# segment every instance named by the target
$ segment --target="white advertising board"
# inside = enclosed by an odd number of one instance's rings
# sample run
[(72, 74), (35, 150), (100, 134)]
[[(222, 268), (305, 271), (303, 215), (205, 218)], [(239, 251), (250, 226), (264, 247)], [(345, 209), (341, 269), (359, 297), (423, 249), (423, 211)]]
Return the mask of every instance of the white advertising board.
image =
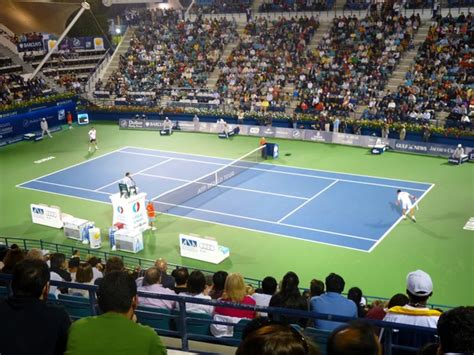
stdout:
[(59, 229), (63, 227), (63, 223), (61, 217), (61, 212), (59, 207), (50, 206), (41, 204), (31, 204), (30, 208), (32, 219), (32, 223), (39, 224)]
[(179, 237), (180, 249), (180, 253), (182, 257), (186, 257), (211, 263), (218, 264), (230, 256), (230, 252), (228, 248), (218, 245), (217, 241), (213, 239), (191, 235), (180, 234)]

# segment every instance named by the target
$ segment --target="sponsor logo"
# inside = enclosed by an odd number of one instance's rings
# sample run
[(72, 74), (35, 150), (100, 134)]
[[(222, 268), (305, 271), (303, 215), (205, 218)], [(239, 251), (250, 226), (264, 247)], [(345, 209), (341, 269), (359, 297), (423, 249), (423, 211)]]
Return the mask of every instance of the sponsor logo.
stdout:
[(30, 121), (28, 119), (24, 119), (22, 124), (24, 128), (28, 127), (30, 125)]
[(197, 248), (197, 244), (198, 244), (196, 240), (186, 239), (187, 238), (182, 238), (181, 243), (182, 246), (190, 247), (195, 248)]
[(251, 127), (249, 131), (250, 134), (258, 135), (260, 131), (260, 128), (258, 127)]
[(215, 250), (215, 245), (201, 242), (199, 245), (199, 249), (202, 251), (207, 252), (211, 252)]
[(264, 133), (268, 135), (272, 135), (274, 134), (274, 130), (270, 128), (266, 128)]
[(136, 202), (132, 207), (133, 212), (135, 212), (135, 213), (139, 212), (141, 206), (139, 202)]
[(300, 137), (300, 131), (298, 130), (294, 130), (292, 131), (292, 135), (295, 139), (296, 138)]
[(120, 127), (124, 127), (124, 128), (128, 127), (128, 121), (124, 119), (122, 119), (119, 121), (119, 125)]
[(119, 214), (123, 214), (124, 210), (123, 207), (119, 206), (117, 207), (117, 211)]
[(34, 214), (43, 215), (44, 215), (44, 209), (37, 207), (32, 207), (32, 211)]

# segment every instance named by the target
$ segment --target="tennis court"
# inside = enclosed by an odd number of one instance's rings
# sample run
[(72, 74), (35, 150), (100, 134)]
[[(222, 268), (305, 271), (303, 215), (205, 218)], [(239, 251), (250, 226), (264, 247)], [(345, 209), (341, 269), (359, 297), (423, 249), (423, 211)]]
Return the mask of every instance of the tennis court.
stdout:
[(118, 192), (117, 185), (127, 171), (131, 171), (140, 191), (147, 193), (149, 199), (154, 201), (157, 209), (173, 215), (298, 239), (368, 252), (372, 251), (401, 220), (399, 207), (395, 205), (397, 188), (417, 196), (418, 204), (434, 185), (429, 183), (416, 182), (282, 166), (258, 162), (259, 152), (254, 153), (238, 161), (213, 157), (131, 147), (123, 148), (18, 185), (19, 187), (90, 200), (110, 203), (109, 195)]

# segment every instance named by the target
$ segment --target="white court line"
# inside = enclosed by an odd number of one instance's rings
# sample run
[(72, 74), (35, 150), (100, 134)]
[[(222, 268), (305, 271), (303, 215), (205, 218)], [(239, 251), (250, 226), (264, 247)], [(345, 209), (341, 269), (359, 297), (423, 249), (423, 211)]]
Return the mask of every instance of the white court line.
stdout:
[[(174, 159), (170, 158), (168, 158), (167, 160), (160, 162), (149, 167), (143, 169), (135, 173), (134, 174), (134, 175), (138, 175), (146, 171), (156, 167), (164, 164)], [(96, 189), (93, 191), (98, 191), (109, 186), (116, 184), (122, 180), (124, 179), (122, 178)]]
[[(433, 185), (429, 182), (424, 182), (418, 181), (392, 178), (368, 175), (343, 172), (333, 171), (321, 169), (316, 169), (300, 167), (288, 165), (281, 165), (262, 162), (261, 161), (260, 165), (265, 165), (273, 167), (286, 168), (291, 168), (301, 170), (305, 170), (316, 171), (345, 175), (374, 178), (377, 179), (382, 179), (396, 181), (400, 181), (420, 184)], [(225, 160), (232, 160), (232, 158), (225, 158), (215, 157), (204, 155), (190, 153), (186, 153), (163, 150), (154, 149), (129, 146), (125, 146), (120, 149), (132, 149), (145, 150), (159, 152), (170, 153), (184, 155), (218, 159)]]
[[(400, 216), (398, 220), (383, 234), (381, 238), (379, 238), (375, 244), (370, 248), (368, 252), (371, 253), (379, 243), (381, 243), (384, 238), (394, 229), (403, 218), (403, 216)], [(413, 209), (420, 202), (435, 185), (436, 184), (432, 184), (415, 202), (413, 205)]]
[(61, 193), (57, 192), (47, 191), (40, 189), (27, 187), (25, 186), (19, 186), (19, 188), (24, 189), (41, 192), (43, 193), (56, 194), (54, 195), (64, 196), (70, 198), (72, 198), (84, 200), (92, 202), (101, 203), (111, 205), (111, 203), (98, 200), (90, 199), (88, 198), (71, 195)]
[(291, 211), (280, 219), (280, 220), (277, 221), (277, 224), (279, 224), (285, 219), (293, 214), (299, 210), (307, 204), (323, 193), (337, 183), (340, 180), (336, 180), (333, 182), (325, 188), (320, 191), (313, 196), (305, 202)]
[[(299, 176), (317, 179), (331, 180), (331, 181), (335, 180), (335, 177), (329, 177), (314, 175), (299, 173), (258, 168), (249, 168), (236, 164), (235, 167), (242, 167), (248, 170), (259, 171), (270, 173), (287, 175), (294, 176)], [(343, 179), (336, 179), (343, 182), (367, 185), (385, 187), (397, 189), (402, 189), (416, 191), (425, 191), (425, 189), (421, 189), (398, 185), (393, 185), (370, 182), (358, 181), (357, 180)], [(195, 162), (203, 164), (209, 164), (214, 165), (225, 166), (226, 164), (222, 163), (218, 163), (182, 158), (173, 158), (172, 159), (183, 161)], [(120, 153), (130, 154), (137, 155), (150, 156), (164, 158), (168, 156), (153, 155), (151, 154), (130, 152), (121, 151)], [(364, 177), (364, 175), (360, 175), (341, 173), (331, 172), (335, 174), (347, 175), (351, 175)], [(403, 182), (402, 180), (388, 179), (389, 180)], [(307, 169), (306, 170), (318, 171), (319, 170)], [(269, 164), (270, 166), (275, 167), (276, 165)], [(380, 180), (388, 178), (380, 178), (376, 178)], [(303, 169), (302, 167), (297, 169)]]
[(78, 163), (69, 166), (41, 176), (27, 181), (16, 185), (16, 187), (21, 187), (21, 185), (50, 176), (55, 174), (66, 170), (80, 165), (85, 164), (91, 161), (110, 155), (114, 153), (119, 152), (125, 148), (121, 148), (121, 149), (116, 150), (88, 160)]
[[(235, 187), (221, 184), (216, 186), (217, 187), (222, 188), (234, 190), (250, 192), (269, 195), (289, 198), (302, 200), (306, 201), (309, 199), (307, 198), (290, 195), (275, 193), (257, 190)], [(182, 179), (150, 174), (142, 173), (138, 174), (140, 175), (147, 176), (156, 178), (160, 178), (174, 181), (178, 181), (187, 183), (196, 181), (192, 180)], [(215, 186), (214, 184), (204, 183), (200, 182), (196, 182), (196, 184), (205, 185), (210, 185)]]
[(142, 153), (128, 152), (124, 151), (120, 151), (120, 153), (127, 154), (143, 156), (157, 157), (160, 158), (168, 158), (174, 160), (182, 161), (193, 162), (204, 164), (214, 165), (223, 166), (227, 165), (229, 163), (222, 163), (212, 162), (200, 160), (182, 158), (176, 157), (172, 157), (164, 155), (159, 155)]
[(112, 195), (109, 193), (98, 191), (93, 190), (84, 188), (67, 185), (56, 183), (49, 182), (38, 180), (33, 181), (36, 182), (50, 185), (64, 187), (73, 189), (78, 190), (90, 192), (94, 192), (102, 194), (105, 194), (109, 196)]
[(305, 227), (283, 223), (279, 223), (261, 219), (251, 217), (247, 217), (233, 214), (204, 209), (169, 203), (156, 201), (152, 200), (154, 203), (167, 205), (179, 208), (187, 209), (195, 211), (199, 211), (208, 213), (221, 215), (230, 217), (260, 222), (274, 225), (291, 227), (292, 228), (308, 230), (328, 234), (352, 238), (354, 239), (365, 240), (373, 242), (377, 241), (374, 239), (359, 236), (348, 234), (335, 232), (313, 228)]

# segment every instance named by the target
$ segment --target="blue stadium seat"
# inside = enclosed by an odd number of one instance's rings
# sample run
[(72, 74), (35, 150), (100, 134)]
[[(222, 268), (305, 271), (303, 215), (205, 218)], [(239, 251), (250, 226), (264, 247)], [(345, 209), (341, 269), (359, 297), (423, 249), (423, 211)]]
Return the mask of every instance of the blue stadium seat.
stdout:
[[(210, 323), (206, 321), (212, 321), (212, 316), (208, 314), (200, 313), (195, 313), (189, 312), (185, 315), (188, 317), (199, 318), (199, 320), (187, 320), (187, 332), (189, 333), (201, 335), (206, 335), (211, 336), (210, 329), (209, 330)], [(178, 321), (176, 325), (178, 331), (182, 330)], [(175, 313), (179, 316), (179, 311)]]
[(242, 338), (242, 334), (244, 329), (251, 320), (249, 319), (244, 318), (234, 325), (233, 334), (233, 338), (237, 340), (241, 340)]
[(147, 325), (155, 329), (160, 330), (165, 330), (170, 331), (170, 322), (171, 314), (170, 310), (164, 308), (148, 307), (142, 306), (138, 306), (135, 312), (138, 322), (144, 325)]
[(80, 318), (91, 316), (93, 315), (91, 310), (89, 298), (78, 296), (63, 294), (59, 294), (56, 304), (63, 305), (70, 316), (72, 320), (76, 320)]
[(328, 338), (331, 333), (331, 331), (322, 330), (310, 327), (306, 327), (303, 333), (306, 337), (307, 337), (311, 339), (312, 341), (318, 345), (321, 355), (326, 355), (326, 350), (327, 346)]
[(7, 298), (9, 295), (9, 289), (7, 287), (3, 286), (1, 287), (0, 288), (0, 300), (3, 299)]

